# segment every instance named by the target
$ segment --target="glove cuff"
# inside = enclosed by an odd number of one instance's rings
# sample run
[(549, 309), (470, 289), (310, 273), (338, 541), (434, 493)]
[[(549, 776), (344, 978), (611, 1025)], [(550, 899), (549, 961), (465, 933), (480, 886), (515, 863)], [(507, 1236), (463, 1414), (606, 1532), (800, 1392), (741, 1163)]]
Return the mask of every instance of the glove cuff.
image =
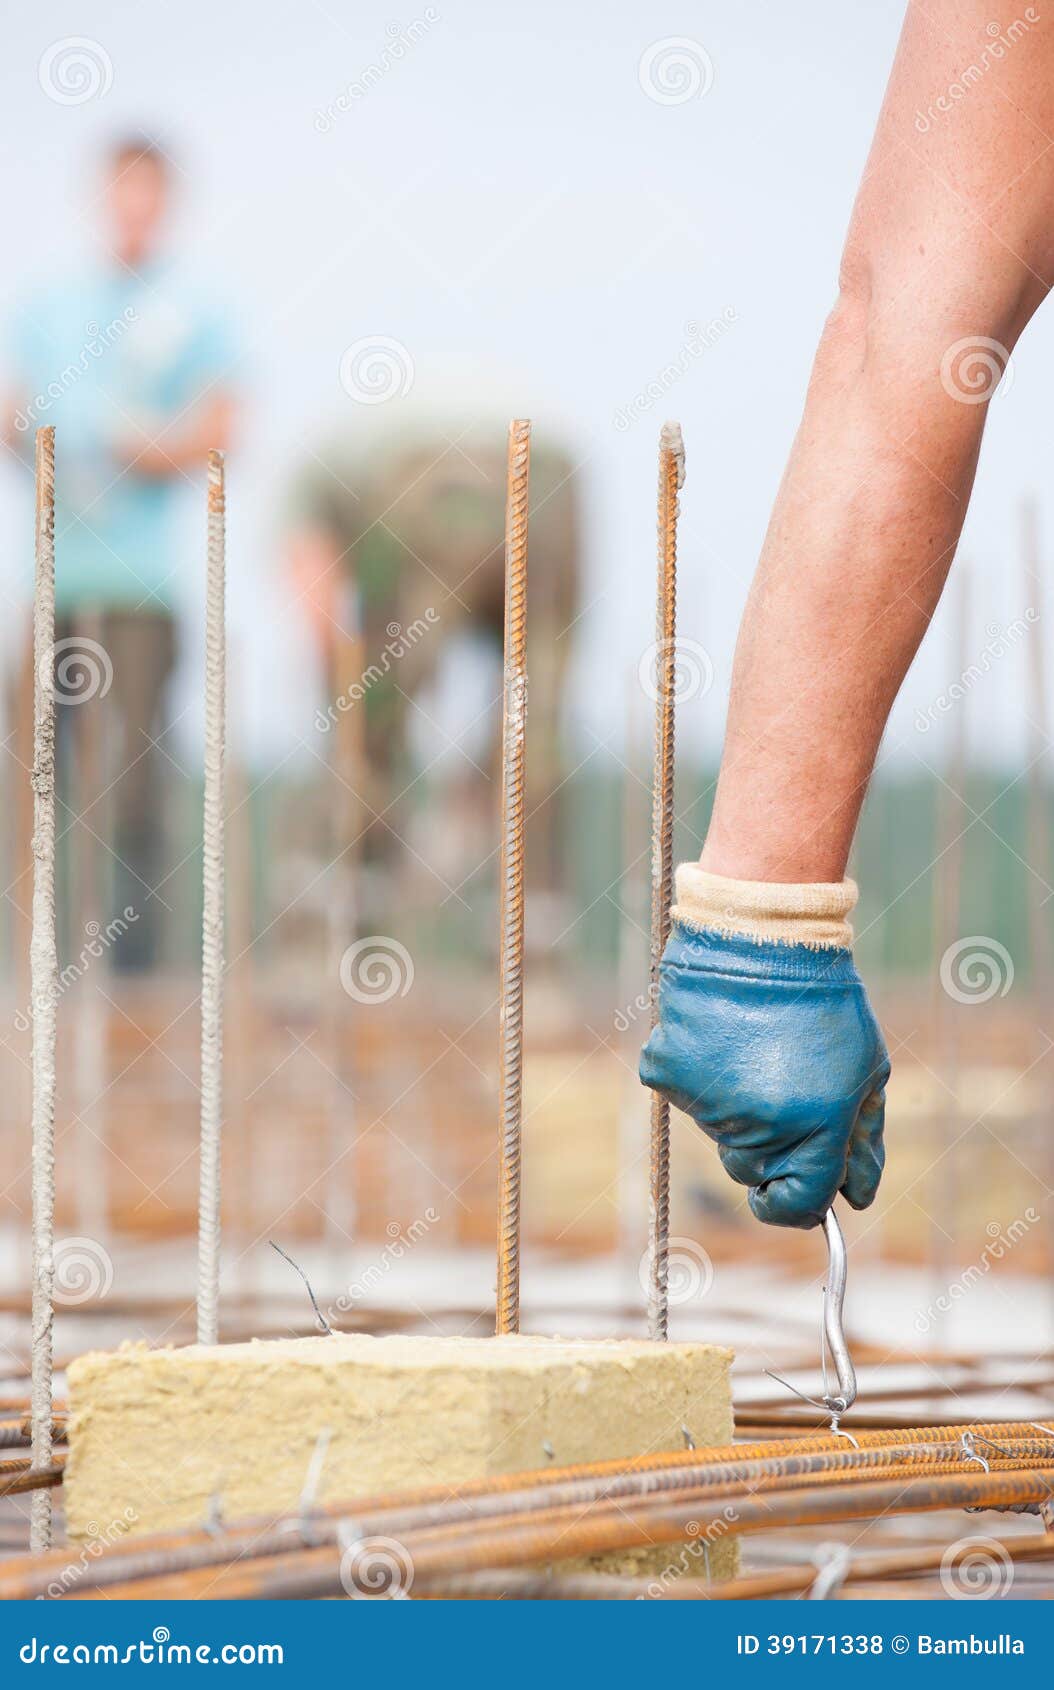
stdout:
[(710, 873), (694, 862), (680, 866), (676, 872), (676, 901), (671, 912), (673, 920), (690, 931), (743, 936), (758, 942), (775, 942), (805, 946), (813, 950), (850, 949), (854, 931), (847, 918), (857, 902), (857, 885), (848, 879), (840, 883), (792, 883), (743, 881)]

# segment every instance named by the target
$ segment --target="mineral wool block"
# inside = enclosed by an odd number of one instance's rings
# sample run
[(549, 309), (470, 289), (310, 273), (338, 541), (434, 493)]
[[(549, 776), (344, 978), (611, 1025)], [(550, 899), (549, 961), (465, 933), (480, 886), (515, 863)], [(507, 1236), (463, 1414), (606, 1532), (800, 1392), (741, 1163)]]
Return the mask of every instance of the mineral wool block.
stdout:
[[(129, 1521), (133, 1534), (203, 1525), (218, 1500), (224, 1518), (281, 1515), (296, 1509), (320, 1435), (328, 1434), (315, 1497), (321, 1505), (436, 1483), (452, 1486), (489, 1475), (684, 1448), (684, 1427), (698, 1447), (728, 1443), (732, 1435), (730, 1350), (699, 1343), (582, 1340), (521, 1336), (482, 1338), (343, 1335), (154, 1350), (139, 1344), (84, 1355), (69, 1367), (70, 1441), (64, 1488), (68, 1533), (81, 1540), (114, 1520)], [(724, 1574), (734, 1565), (735, 1543), (720, 1534), (709, 1547), (711, 1572)], [(673, 1546), (649, 1551), (646, 1567), (656, 1570), (686, 1553)], [(631, 1555), (617, 1558), (628, 1571), (643, 1564)], [(688, 1569), (701, 1574), (697, 1544)]]

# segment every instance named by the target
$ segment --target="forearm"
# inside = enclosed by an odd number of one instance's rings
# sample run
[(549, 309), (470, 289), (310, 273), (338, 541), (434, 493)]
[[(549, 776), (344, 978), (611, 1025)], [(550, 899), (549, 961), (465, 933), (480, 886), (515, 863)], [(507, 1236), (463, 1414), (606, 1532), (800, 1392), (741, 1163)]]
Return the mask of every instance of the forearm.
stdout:
[(233, 430), (235, 411), (233, 400), (228, 395), (218, 395), (194, 409), (183, 423), (166, 428), (157, 438), (139, 437), (129, 447), (130, 466), (135, 473), (146, 478), (166, 478), (193, 470), (205, 462), (209, 449), (227, 450)]
[(888, 713), (937, 603), (961, 528), (974, 473), (981, 421), (980, 408), (971, 408), (953, 460), (936, 476), (925, 465), (934, 455), (926, 438), (902, 446), (888, 437), (880, 395), (852, 364), (856, 347), (846, 342), (822, 349), (802, 426), (776, 505), (740, 633), (721, 777), (702, 864), (714, 872), (753, 880), (836, 881), (843, 877), (856, 823)]
[(1050, 123), (1054, 77), (1054, 25), (1044, 19), (1010, 47), (963, 102), (920, 138), (916, 114), (961, 71), (985, 40), (986, 16), (974, 0), (912, 4), (847, 241), (840, 299), (821, 341), (802, 422), (771, 520), (737, 647), (724, 759), (702, 864), (713, 872), (752, 880), (831, 881), (841, 879), (888, 713), (938, 601), (966, 512), (987, 408), (967, 383), (981, 365), (962, 371), (948, 353), (961, 341), (998, 343), (988, 354), (996, 372), (1049, 285), (1054, 263), (1054, 168), (1037, 131)]

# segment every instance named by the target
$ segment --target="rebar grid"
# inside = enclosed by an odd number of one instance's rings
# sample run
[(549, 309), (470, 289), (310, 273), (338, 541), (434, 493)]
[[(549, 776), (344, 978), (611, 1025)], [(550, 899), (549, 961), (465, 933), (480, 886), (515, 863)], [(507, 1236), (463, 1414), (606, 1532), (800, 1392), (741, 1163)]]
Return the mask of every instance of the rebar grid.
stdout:
[[(83, 1574), (77, 1594), (104, 1589), (112, 1598), (189, 1597), (208, 1591), (212, 1596), (274, 1598), (283, 1595), (341, 1595), (341, 1540), (351, 1525), (357, 1540), (396, 1533), (418, 1585), (480, 1571), (699, 1539), (714, 1526), (728, 1531), (728, 1502), (734, 1501), (734, 1535), (960, 1508), (988, 1508), (1044, 1501), (1050, 1496), (1054, 1468), (994, 1463), (990, 1472), (936, 1463), (890, 1465), (877, 1480), (861, 1473), (844, 1480), (728, 1485), (668, 1488), (651, 1495), (597, 1500), (593, 1504), (550, 1507), (543, 1496), (537, 1506), (434, 1523), (393, 1507), (369, 1512), (352, 1504), (303, 1520), (287, 1519), (283, 1529), (240, 1526), (236, 1534), (210, 1539), (206, 1533), (178, 1534), (105, 1550)], [(0, 1566), (0, 1599), (45, 1594), (66, 1551)]]
[[(651, 945), (650, 995), (652, 1028), (658, 1021), (659, 967), (669, 934), (673, 876), (674, 714), (676, 675), (676, 536), (679, 490), (684, 480), (684, 449), (679, 424), (666, 422), (661, 432), (659, 462), (657, 599), (654, 675), (656, 700), (653, 775)], [(668, 1260), (670, 1193), (669, 1101), (653, 1090), (650, 1102), (650, 1153), (648, 1315), (649, 1338), (662, 1342), (668, 1338)]]
[(500, 1100), (498, 1244), (496, 1334), (517, 1333), (520, 1315), (520, 1268), (524, 910), (525, 801), (527, 542), (530, 421), (516, 420), (509, 425), (505, 546), (504, 675), (500, 881), (500, 999), (499, 1078)]
[[(772, 1525), (807, 1524), (806, 1517), (872, 1518), (860, 1501), (882, 1484), (885, 1500), (874, 1514), (985, 1502), (1043, 1501), (1051, 1495), (1053, 1435), (1028, 1422), (920, 1427), (904, 1431), (861, 1433), (857, 1450), (842, 1436), (827, 1434), (530, 1471), (466, 1482), (453, 1496), (448, 1485), (434, 1485), (412, 1492), (351, 1498), (313, 1510), (309, 1520), (242, 1519), (218, 1538), (204, 1529), (160, 1534), (111, 1544), (89, 1573), (92, 1588), (112, 1590), (143, 1581), (187, 1575), (244, 1560), (253, 1562), (256, 1582), (271, 1578), (290, 1553), (309, 1576), (318, 1577), (314, 1551), (337, 1545), (342, 1521), (353, 1519), (359, 1534), (396, 1535), (408, 1544), (448, 1544), (452, 1554), (435, 1569), (445, 1576), (458, 1569), (457, 1544), (476, 1549), (528, 1529), (550, 1534), (544, 1543), (557, 1543), (563, 1530), (606, 1533), (621, 1515), (638, 1523), (624, 1543), (647, 1541), (653, 1516), (692, 1522), (702, 1519), (709, 1503), (735, 1499), (738, 1532), (744, 1505), (757, 1495), (756, 1518), (741, 1529), (764, 1530), (769, 1507), (781, 1514)], [(30, 1597), (45, 1592), (66, 1552), (56, 1551), (44, 1560), (30, 1555), (0, 1566), (0, 1599)], [(500, 1548), (492, 1561), (481, 1548), (474, 1566), (505, 1565)], [(515, 1555), (515, 1565), (549, 1557), (551, 1549)], [(979, 1475), (972, 1450), (983, 1449), (992, 1471)], [(899, 1486), (914, 1485), (917, 1493), (901, 1506)], [(796, 1506), (803, 1511), (800, 1519), (785, 1517)], [(983, 1478), (988, 1488), (979, 1494), (973, 1487)], [(676, 1526), (664, 1541), (676, 1541)]]
[(222, 1070), (224, 931), (224, 764), (226, 713), (225, 554), (225, 473), (223, 453), (212, 449), (208, 456), (207, 489), (207, 544), (203, 854), (203, 926), (202, 947), (200, 1163), (197, 1304), (197, 1337), (200, 1344), (217, 1343), (221, 1228), (221, 1138), (223, 1099)]
[[(55, 606), (55, 487), (54, 428), (44, 427), (36, 435), (36, 516), (35, 525), (33, 787), (31, 986), (32, 1007), (32, 1372), (31, 1443), (33, 1467), (48, 1468), (52, 1460), (52, 1409), (54, 1260), (56, 1033), (58, 974), (55, 908), (55, 703), (54, 680)], [(52, 1513), (49, 1490), (36, 1490), (31, 1501), (30, 1544), (35, 1552), (51, 1547)]]

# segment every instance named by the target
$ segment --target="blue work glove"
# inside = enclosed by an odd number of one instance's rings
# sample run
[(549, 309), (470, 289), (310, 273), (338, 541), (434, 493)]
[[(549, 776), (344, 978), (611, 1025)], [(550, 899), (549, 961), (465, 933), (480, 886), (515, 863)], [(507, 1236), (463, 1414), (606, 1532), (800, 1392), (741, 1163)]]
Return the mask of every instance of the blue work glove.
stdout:
[(726, 1173), (750, 1189), (749, 1205), (759, 1221), (807, 1229), (820, 1224), (839, 1191), (855, 1209), (867, 1208), (876, 1195), (883, 1168), (884, 1088), (890, 1072), (888, 1053), (851, 955), (852, 934), (846, 918), (857, 897), (854, 884), (801, 886), (734, 881), (686, 864), (678, 873), (672, 932), (660, 966), (659, 1019), (640, 1057), (640, 1078), (688, 1115), (715, 1141)]

